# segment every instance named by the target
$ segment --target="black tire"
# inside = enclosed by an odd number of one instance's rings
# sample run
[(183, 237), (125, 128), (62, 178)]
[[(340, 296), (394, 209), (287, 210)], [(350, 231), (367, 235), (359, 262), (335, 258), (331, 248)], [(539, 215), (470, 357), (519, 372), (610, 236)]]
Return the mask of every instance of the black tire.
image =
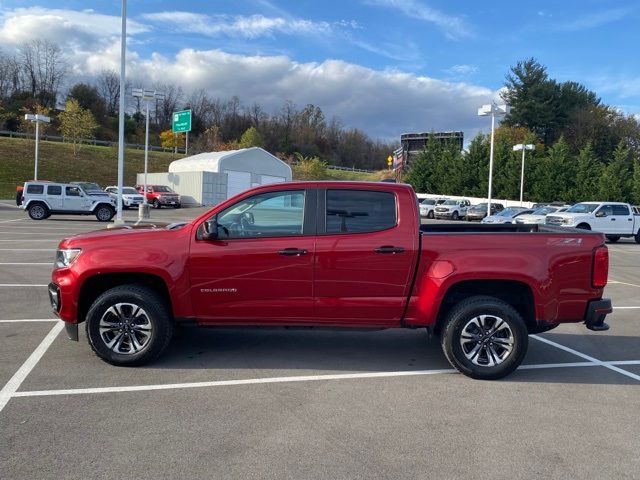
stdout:
[(177, 204), (175, 205), (174, 206), (175, 209), (180, 209), (181, 207), (181, 205), (179, 204)]
[(458, 212), (456, 211), (454, 211), (452, 215), (452, 220), (456, 221), (460, 219)]
[(619, 241), (621, 237), (620, 236), (610, 235), (606, 235), (606, 239), (611, 243), (615, 243)]
[(19, 206), (23, 203), (22, 202), (23, 190), (22, 192), (21, 190), (16, 192), (16, 205)]
[(429, 219), (434, 219), (434, 217), (435, 215), (433, 210), (428, 212), (427, 217)]
[[(527, 328), (520, 314), (510, 305), (496, 298), (487, 296), (474, 296), (461, 301), (449, 313), (442, 329), (441, 345), (447, 359), (451, 365), (465, 375), (477, 379), (489, 380), (500, 379), (513, 372), (521, 363), (526, 353), (528, 345), (528, 333)], [(463, 347), (461, 339), (464, 330), (468, 336), (470, 328), (475, 328), (472, 321), (486, 315), (486, 323), (488, 330), (478, 329), (478, 341), (470, 339), (466, 343), (467, 347)], [(500, 319), (509, 327), (501, 327), (491, 335), (486, 335), (498, 324), (496, 319)], [(478, 347), (479, 353), (472, 357), (477, 363), (468, 358), (475, 350), (465, 353), (465, 348)], [(500, 346), (505, 340), (509, 340), (511, 348), (510, 352)], [(487, 361), (482, 361), (484, 353)], [(499, 356), (503, 358), (496, 361)], [(492, 360), (496, 365), (491, 365)]]
[(97, 206), (94, 212), (97, 219), (98, 220), (103, 222), (107, 222), (111, 220), (115, 214), (115, 209), (109, 205), (104, 204)]
[(152, 201), (152, 205), (154, 209), (160, 209), (161, 207), (161, 206), (157, 199), (155, 199)]
[[(94, 301), (86, 317), (86, 332), (91, 348), (97, 356), (108, 363), (118, 366), (137, 366), (146, 364), (154, 360), (163, 353), (169, 344), (173, 333), (173, 322), (171, 313), (165, 301), (153, 289), (137, 284), (130, 284), (112, 288), (101, 295)], [(130, 353), (120, 353), (108, 347), (106, 337), (113, 332), (100, 332), (100, 323), (102, 318), (112, 314), (107, 311), (116, 305), (125, 303), (139, 307), (145, 314), (136, 318), (144, 318), (144, 326), (149, 325), (150, 334), (146, 338), (139, 336), (135, 338), (144, 338), (140, 351)], [(132, 342), (124, 337), (138, 335), (138, 333), (124, 333), (123, 330), (128, 327), (124, 327), (119, 332), (114, 330), (113, 339), (123, 337), (119, 341), (121, 346), (127, 341), (130, 352)], [(124, 307), (120, 307), (120, 311), (124, 311)], [(116, 341), (116, 348), (120, 348)], [(127, 307), (131, 313), (132, 308)]]
[(31, 219), (36, 220), (44, 220), (50, 216), (50, 211), (48, 207), (44, 203), (40, 202), (34, 202), (29, 205), (28, 209), (28, 213)]
[(640, 244), (640, 229), (634, 236), (635, 242), (638, 244)]
[(575, 227), (578, 229), (588, 230), (591, 230), (591, 228), (589, 224), (585, 223), (582, 223), (578, 225)]

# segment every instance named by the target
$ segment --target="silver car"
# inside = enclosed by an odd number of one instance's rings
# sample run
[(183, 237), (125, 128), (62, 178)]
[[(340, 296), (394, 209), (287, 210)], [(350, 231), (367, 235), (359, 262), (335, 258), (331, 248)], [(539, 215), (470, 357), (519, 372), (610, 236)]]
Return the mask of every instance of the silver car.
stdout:
[(482, 223), (489, 224), (513, 224), (517, 216), (534, 213), (534, 209), (528, 209), (525, 207), (509, 207), (493, 215), (485, 217), (482, 221)]

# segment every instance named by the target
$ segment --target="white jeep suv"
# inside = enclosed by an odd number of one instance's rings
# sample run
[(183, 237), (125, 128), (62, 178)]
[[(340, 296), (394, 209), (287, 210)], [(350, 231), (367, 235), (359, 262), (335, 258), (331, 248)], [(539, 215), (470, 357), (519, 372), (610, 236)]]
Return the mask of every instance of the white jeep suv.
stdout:
[(27, 211), (30, 217), (35, 220), (43, 220), (54, 214), (95, 215), (99, 221), (110, 221), (115, 213), (115, 204), (108, 193), (91, 192), (91, 194), (85, 192), (81, 185), (73, 184), (32, 181), (25, 183), (23, 193), (21, 208)]

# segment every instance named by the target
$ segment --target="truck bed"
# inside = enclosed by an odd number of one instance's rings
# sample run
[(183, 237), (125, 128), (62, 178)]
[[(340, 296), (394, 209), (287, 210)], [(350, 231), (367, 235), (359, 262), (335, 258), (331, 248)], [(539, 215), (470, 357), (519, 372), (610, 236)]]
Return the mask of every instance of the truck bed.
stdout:
[(566, 233), (566, 229), (560, 230), (556, 228), (542, 225), (532, 224), (492, 224), (470, 223), (463, 223), (450, 224), (429, 224), (420, 226), (420, 232), (425, 233), (503, 233), (524, 232), (529, 233), (538, 232), (555, 233), (562, 232)]

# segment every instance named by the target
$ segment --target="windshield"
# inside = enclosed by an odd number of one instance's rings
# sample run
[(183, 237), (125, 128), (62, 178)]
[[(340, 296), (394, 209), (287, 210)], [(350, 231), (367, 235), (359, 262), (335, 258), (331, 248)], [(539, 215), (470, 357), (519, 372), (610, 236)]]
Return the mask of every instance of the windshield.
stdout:
[(435, 205), (435, 200), (429, 199), (425, 199), (423, 200), (422, 200), (421, 204), (426, 205)]
[(546, 215), (550, 213), (556, 212), (558, 209), (553, 207), (550, 207), (546, 206), (548, 207), (543, 207), (536, 210), (531, 214), (536, 215)]
[(89, 192), (90, 192), (94, 191), (103, 192), (102, 188), (97, 184), (96, 183), (86, 182), (80, 182), (76, 185), (80, 185), (84, 191)]
[(155, 186), (153, 187), (155, 192), (172, 193), (174, 192), (168, 187), (164, 186)]
[(447, 201), (443, 202), (443, 205), (457, 205), (458, 203), (458, 201), (456, 200), (445, 200)]
[[(134, 195), (138, 194), (138, 193), (134, 188), (130, 187), (123, 187), (123, 194)], [(115, 192), (117, 192), (117, 189), (115, 189)]]
[(470, 208), (473, 210), (486, 210), (487, 208), (487, 203), (483, 203), (476, 205)]
[(509, 217), (510, 217), (516, 214), (522, 210), (523, 209), (515, 208), (507, 208), (496, 214), (496, 216)]
[(592, 213), (598, 206), (598, 204), (580, 203), (574, 205), (565, 211), (571, 213)]

